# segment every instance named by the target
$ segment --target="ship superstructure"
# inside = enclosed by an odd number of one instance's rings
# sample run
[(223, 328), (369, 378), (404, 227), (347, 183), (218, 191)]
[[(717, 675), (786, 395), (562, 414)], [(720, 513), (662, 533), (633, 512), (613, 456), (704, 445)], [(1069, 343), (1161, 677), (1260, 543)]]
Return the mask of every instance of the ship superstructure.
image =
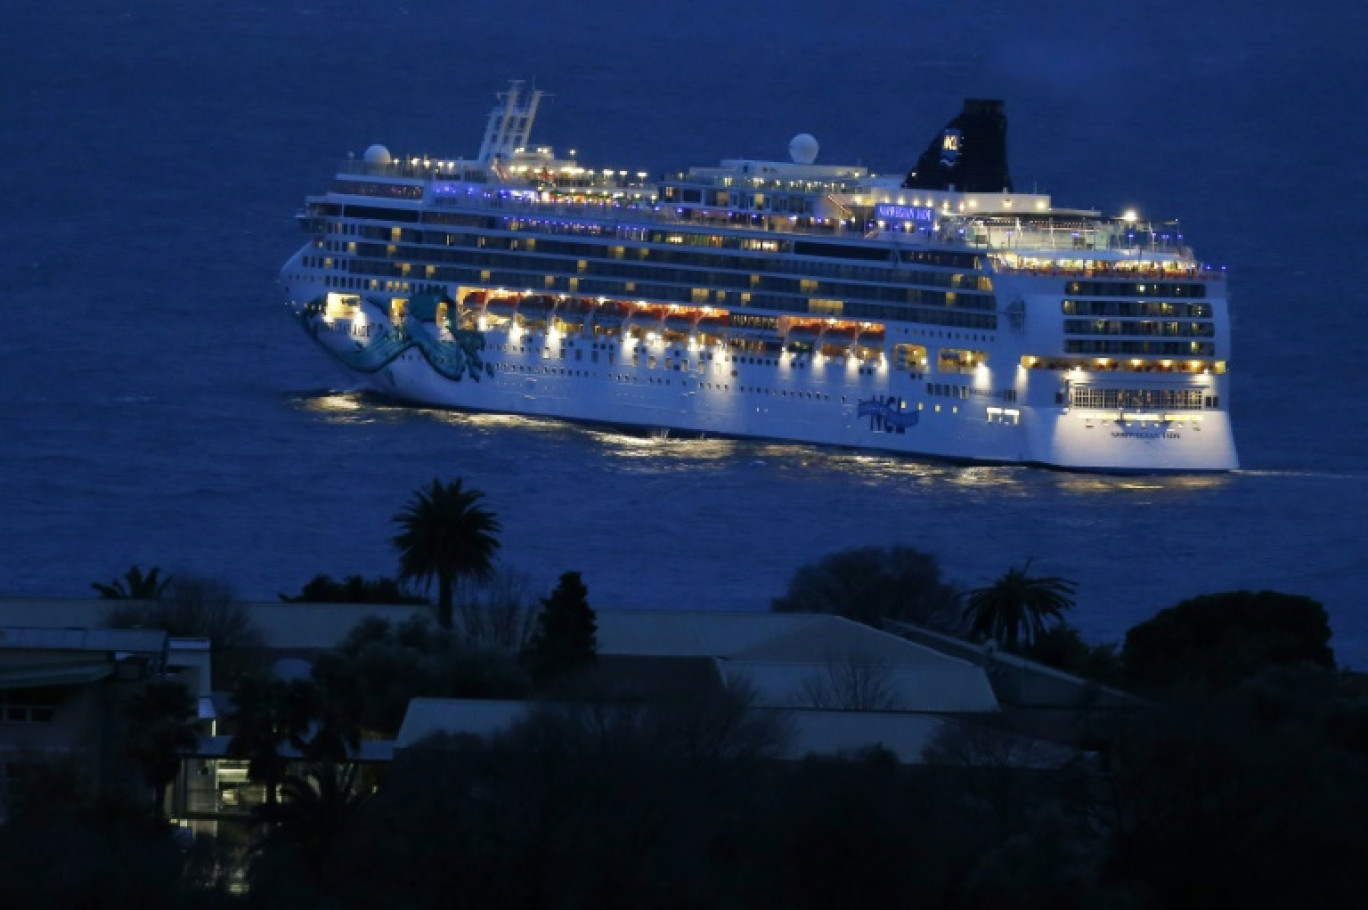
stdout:
[(944, 458), (1111, 471), (1225, 471), (1237, 466), (1228, 408), (1229, 329), (1224, 271), (1198, 263), (1174, 226), (1055, 207), (1049, 195), (1014, 192), (1006, 165), (1005, 120), (1000, 102), (972, 100), (934, 139), (908, 175), (878, 176), (862, 167), (818, 164), (816, 139), (801, 133), (790, 144), (790, 161), (733, 159), (648, 181), (646, 172), (587, 168), (529, 140), (541, 93), (515, 82), (498, 97), (479, 154), (472, 160), (393, 156), (380, 145), (344, 163), (328, 193), (309, 197), (299, 218), (310, 238), (281, 271), (289, 303), (304, 329), (353, 380), (390, 397), (427, 405), (724, 436), (780, 439)]

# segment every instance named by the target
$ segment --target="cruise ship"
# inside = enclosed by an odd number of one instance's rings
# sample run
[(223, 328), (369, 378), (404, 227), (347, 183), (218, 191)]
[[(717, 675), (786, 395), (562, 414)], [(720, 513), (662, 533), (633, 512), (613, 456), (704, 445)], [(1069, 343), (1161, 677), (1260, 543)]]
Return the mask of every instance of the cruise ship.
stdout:
[(761, 438), (972, 462), (1017, 463), (1106, 472), (1220, 472), (1238, 467), (1228, 407), (1230, 344), (1226, 273), (1196, 260), (1175, 223), (1056, 206), (1049, 195), (1014, 190), (1007, 163), (1006, 115), (1001, 101), (969, 99), (905, 172), (885, 177), (858, 166), (817, 163), (818, 142), (805, 132), (791, 139), (788, 160), (732, 159), (671, 174), (589, 167), (530, 141), (542, 93), (516, 80), (498, 96), (474, 159), (395, 155), (379, 144), (343, 162), (328, 192), (307, 197), (298, 219), (309, 239), (283, 266), (281, 281), (294, 319), (356, 386), (419, 405), (570, 420), (698, 436)]

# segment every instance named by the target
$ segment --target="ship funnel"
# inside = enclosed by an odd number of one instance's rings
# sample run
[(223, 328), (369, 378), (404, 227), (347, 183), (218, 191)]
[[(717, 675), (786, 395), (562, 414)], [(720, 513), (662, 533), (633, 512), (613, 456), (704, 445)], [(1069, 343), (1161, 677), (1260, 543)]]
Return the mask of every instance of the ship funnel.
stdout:
[(1006, 145), (1006, 118), (1001, 100), (970, 99), (965, 101), (962, 111), (929, 144), (902, 185), (908, 189), (957, 190), (964, 192), (1011, 192), (1012, 185), (1008, 169)]

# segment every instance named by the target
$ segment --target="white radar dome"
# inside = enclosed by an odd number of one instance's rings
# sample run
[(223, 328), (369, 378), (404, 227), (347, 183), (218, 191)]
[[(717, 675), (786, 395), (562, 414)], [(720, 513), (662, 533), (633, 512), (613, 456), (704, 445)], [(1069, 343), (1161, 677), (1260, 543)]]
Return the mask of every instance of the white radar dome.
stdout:
[(387, 165), (391, 163), (391, 156), (389, 151), (384, 145), (374, 144), (367, 148), (363, 156), (364, 162), (368, 164)]
[(789, 153), (794, 163), (803, 164), (811, 164), (815, 161), (819, 148), (818, 142), (812, 134), (802, 133), (793, 137), (789, 145)]

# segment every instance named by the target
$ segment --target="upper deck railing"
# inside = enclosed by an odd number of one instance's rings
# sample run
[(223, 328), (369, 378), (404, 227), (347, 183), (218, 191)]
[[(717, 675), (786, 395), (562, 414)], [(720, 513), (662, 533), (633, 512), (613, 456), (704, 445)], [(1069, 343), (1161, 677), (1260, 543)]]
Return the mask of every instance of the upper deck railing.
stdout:
[(872, 205), (841, 205), (842, 219), (737, 210), (713, 206), (666, 204), (658, 201), (654, 187), (623, 172), (583, 171), (536, 182), (487, 184), (487, 167), (474, 162), (411, 158), (381, 164), (350, 159), (338, 174), (422, 180), (425, 202), (439, 209), (473, 210), (531, 219), (588, 219), (621, 225), (722, 230), (874, 240), (910, 247), (946, 247), (1017, 255), (996, 257), (999, 269), (1024, 270), (1045, 267), (1040, 260), (1075, 262), (1156, 259), (1198, 268), (1177, 227), (1089, 215), (1037, 213), (1024, 217), (1002, 214), (939, 212), (935, 230), (902, 230), (875, 220)]
[(655, 186), (645, 182), (643, 173), (605, 169), (597, 170), (574, 166), (543, 167), (538, 159), (518, 160), (501, 165), (465, 160), (442, 160), (425, 157), (411, 157), (406, 159), (392, 159), (387, 162), (374, 162), (351, 157), (340, 164), (336, 173), (349, 176), (433, 180), (461, 180), (479, 184), (494, 179), (504, 180), (511, 188), (520, 177), (528, 190), (540, 184), (560, 189), (654, 192)]
[(1034, 216), (1022, 219), (1007, 217), (965, 217), (960, 220), (954, 229), (964, 232), (966, 241), (975, 247), (996, 251), (1012, 252), (1027, 255), (1043, 251), (1072, 254), (1061, 258), (1076, 259), (1113, 259), (1143, 255), (1192, 261), (1193, 254), (1174, 225), (1155, 225), (1120, 219), (1098, 217), (1085, 219), (1069, 216)]

